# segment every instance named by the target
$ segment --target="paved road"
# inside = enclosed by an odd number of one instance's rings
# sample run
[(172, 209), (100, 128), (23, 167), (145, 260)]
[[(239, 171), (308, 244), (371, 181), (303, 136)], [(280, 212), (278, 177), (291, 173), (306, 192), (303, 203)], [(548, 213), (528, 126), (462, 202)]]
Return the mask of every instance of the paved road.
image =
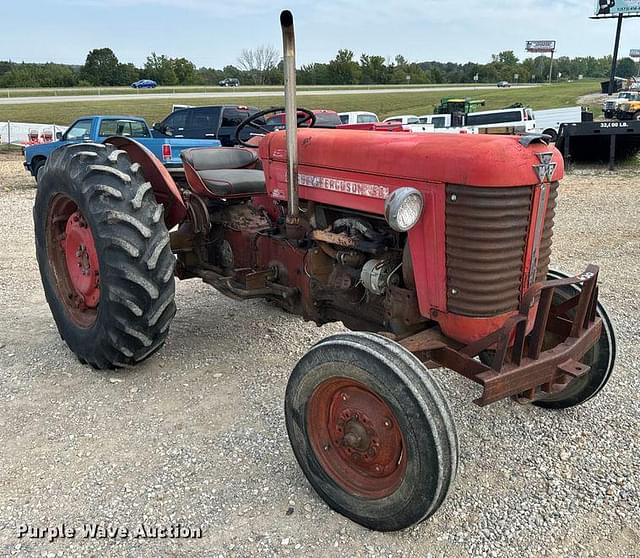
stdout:
[[(0, 105), (33, 104), (40, 104), (97, 101), (157, 99), (167, 99), (178, 98), (182, 99), (213, 98), (255, 98), (280, 96), (281, 92), (277, 90), (261, 91), (234, 91), (227, 90), (217, 93), (205, 93), (201, 92), (193, 93), (164, 93), (97, 95), (50, 96), (9, 98), (0, 98)], [(495, 90), (496, 86), (485, 85), (476, 87), (446, 86), (441, 87), (370, 89), (350, 89), (346, 90), (334, 89), (312, 90), (298, 90), (298, 96), (356, 95), (371, 94), (417, 93), (432, 92), (441, 92), (467, 90), (473, 91), (480, 90)], [(512, 87), (518, 89), (537, 87), (537, 85), (521, 85)]]

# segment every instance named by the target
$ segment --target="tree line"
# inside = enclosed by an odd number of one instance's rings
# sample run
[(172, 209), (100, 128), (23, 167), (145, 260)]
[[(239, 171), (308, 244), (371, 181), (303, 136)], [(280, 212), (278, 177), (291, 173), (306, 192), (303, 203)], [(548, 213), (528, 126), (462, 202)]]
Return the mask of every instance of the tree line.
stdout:
[[(114, 52), (108, 48), (95, 49), (88, 53), (84, 66), (77, 66), (49, 63), (41, 64), (0, 61), (0, 87), (5, 88), (96, 86), (126, 86), (140, 79), (151, 79), (164, 86), (183, 85), (217, 85), (223, 78), (238, 78), (243, 85), (279, 85), (283, 83), (283, 68), (279, 53), (273, 47), (263, 46), (253, 49), (246, 49), (241, 52), (236, 65), (228, 65), (221, 69), (198, 67), (186, 58), (173, 58), (151, 52), (142, 69), (133, 64), (120, 62)], [(506, 51), (493, 55), (489, 63), (483, 64), (471, 62), (461, 63), (431, 61), (410, 62), (401, 54), (392, 59), (377, 55), (362, 54), (358, 60), (350, 49), (341, 49), (330, 62), (304, 65), (298, 69), (298, 82), (302, 85), (338, 85), (460, 83), (472, 83), (476, 77), (479, 83), (491, 83), (499, 81), (542, 82), (548, 79), (551, 62), (549, 56), (530, 57), (520, 60), (513, 51)], [(591, 57), (559, 57), (554, 61), (553, 80), (575, 80), (581, 77), (604, 79), (608, 77), (612, 61), (611, 56)], [(630, 58), (622, 58), (618, 63), (617, 76), (628, 78), (638, 74), (637, 64)]]

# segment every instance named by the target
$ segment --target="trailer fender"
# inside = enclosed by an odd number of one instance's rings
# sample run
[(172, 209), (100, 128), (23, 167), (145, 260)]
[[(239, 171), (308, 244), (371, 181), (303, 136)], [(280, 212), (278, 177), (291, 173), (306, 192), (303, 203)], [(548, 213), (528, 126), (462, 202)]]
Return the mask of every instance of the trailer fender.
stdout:
[(113, 145), (118, 149), (126, 151), (132, 163), (137, 163), (141, 165), (146, 179), (151, 185), (156, 201), (164, 207), (164, 219), (167, 229), (171, 229), (183, 220), (187, 213), (186, 204), (173, 178), (165, 167), (149, 149), (133, 139), (119, 136), (106, 138), (104, 143)]

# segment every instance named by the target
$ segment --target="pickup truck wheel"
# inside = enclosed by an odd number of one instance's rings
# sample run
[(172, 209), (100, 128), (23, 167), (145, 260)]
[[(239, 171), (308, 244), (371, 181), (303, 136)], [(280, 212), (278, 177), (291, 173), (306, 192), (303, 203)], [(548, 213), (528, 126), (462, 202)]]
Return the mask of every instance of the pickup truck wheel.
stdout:
[(288, 382), (285, 399), (286, 426), (294, 454), (308, 480), (330, 507), (354, 521), (371, 529), (382, 531), (400, 530), (425, 520), (437, 511), (445, 499), (457, 472), (458, 443), (455, 426), (448, 404), (435, 379), (428, 374), (420, 361), (398, 344), (381, 336), (363, 333), (348, 333), (332, 336), (315, 345), (297, 364)]
[(34, 177), (37, 184), (40, 182), (42, 173), (45, 167), (46, 159), (38, 160), (32, 163), (32, 173)]
[(544, 135), (548, 135), (552, 139), (548, 140), (554, 144), (557, 140), (558, 135), (555, 129), (548, 129), (543, 132)]
[(174, 300), (175, 286), (173, 277), (175, 260), (169, 245), (169, 236), (163, 218), (163, 207), (156, 203), (151, 186), (144, 178), (140, 165), (131, 163), (127, 153), (110, 145), (80, 144), (57, 149), (51, 156), (37, 192), (34, 210), (36, 253), (45, 294), (61, 336), (80, 360), (98, 369), (107, 369), (133, 365), (154, 353), (164, 342), (176, 310)]

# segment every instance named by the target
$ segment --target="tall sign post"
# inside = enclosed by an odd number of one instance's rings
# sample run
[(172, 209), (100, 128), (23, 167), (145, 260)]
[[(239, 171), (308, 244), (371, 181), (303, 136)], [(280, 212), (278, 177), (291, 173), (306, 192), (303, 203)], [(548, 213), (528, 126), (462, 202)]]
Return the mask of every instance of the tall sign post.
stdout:
[(640, 0), (596, 0), (595, 15), (591, 19), (606, 19), (617, 18), (617, 26), (614, 47), (612, 64), (609, 87), (609, 95), (613, 95), (615, 88), (615, 77), (617, 66), (619, 47), (621, 35), (623, 19), (629, 17), (640, 17)]
[(552, 82), (554, 56), (556, 48), (556, 40), (532, 40), (526, 42), (526, 51), (533, 53), (551, 53), (551, 60), (549, 76), (549, 84), (553, 83)]
[(630, 52), (629, 57), (633, 59), (634, 61), (638, 63), (638, 76), (640, 76), (640, 49), (631, 49)]

